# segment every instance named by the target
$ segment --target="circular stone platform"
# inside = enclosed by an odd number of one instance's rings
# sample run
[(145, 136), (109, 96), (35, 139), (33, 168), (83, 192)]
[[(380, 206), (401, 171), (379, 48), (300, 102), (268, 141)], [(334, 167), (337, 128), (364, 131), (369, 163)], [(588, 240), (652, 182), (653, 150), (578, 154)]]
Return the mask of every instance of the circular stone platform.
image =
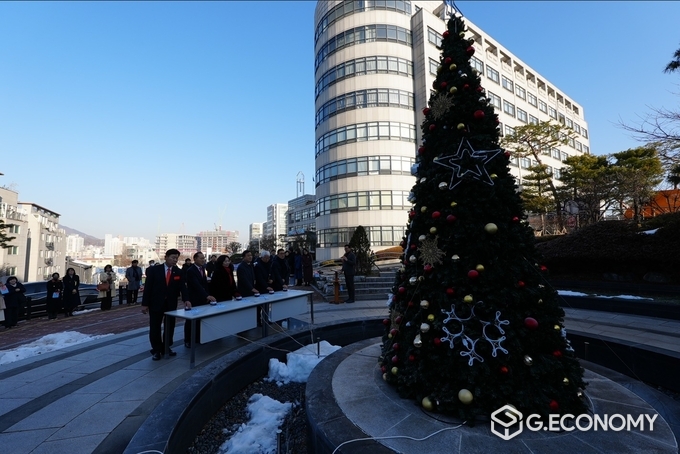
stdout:
[[(374, 338), (350, 345), (334, 353), (320, 363), (309, 377), (306, 393), (307, 413), (310, 429), (310, 452), (331, 453), (342, 444), (336, 453), (423, 453), (434, 454), (506, 452), (521, 453), (626, 453), (678, 453), (678, 445), (669, 425), (654, 408), (638, 396), (622, 386), (587, 369), (584, 378), (589, 383), (587, 395), (591, 400), (594, 413), (598, 415), (629, 414), (636, 418), (639, 414), (657, 415), (651, 433), (645, 418), (645, 432), (636, 428), (631, 431), (605, 431), (537, 432), (525, 430), (514, 438), (506, 441), (493, 434), (489, 422), (479, 422), (473, 427), (459, 426), (460, 422), (440, 414), (424, 412), (414, 401), (400, 398), (393, 387), (384, 382), (377, 361), (380, 351), (380, 339)], [(422, 441), (414, 441), (404, 437), (421, 439), (440, 432)], [(360, 439), (368, 440), (346, 442)]]

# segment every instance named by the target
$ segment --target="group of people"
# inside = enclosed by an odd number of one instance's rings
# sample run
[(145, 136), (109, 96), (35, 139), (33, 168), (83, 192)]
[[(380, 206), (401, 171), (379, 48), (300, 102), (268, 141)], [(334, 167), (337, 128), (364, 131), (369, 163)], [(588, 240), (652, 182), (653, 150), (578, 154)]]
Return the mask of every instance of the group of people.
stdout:
[[(177, 265), (180, 253), (176, 248), (166, 251), (162, 266), (147, 266), (142, 301), (142, 313), (149, 315), (151, 354), (153, 360), (160, 360), (165, 350), (163, 329), (168, 333), (169, 346), (173, 344), (175, 321), (173, 317), (164, 318), (164, 312), (176, 310), (179, 297), (183, 302), (186, 310), (190, 310), (194, 307), (220, 301), (229, 301), (235, 298), (253, 296), (261, 294), (287, 290), (291, 273), (289, 256), (284, 249), (279, 249), (274, 258), (269, 251), (263, 251), (255, 261), (251, 250), (247, 250), (242, 253), (242, 260), (236, 270), (236, 279), (234, 279), (234, 266), (227, 255), (213, 256), (207, 262), (203, 252), (194, 253), (193, 262), (187, 261), (181, 269)], [(311, 282), (311, 255), (305, 250), (300, 254), (300, 284)], [(192, 333), (190, 323), (184, 323), (184, 347), (191, 347), (192, 342), (198, 342), (199, 333)], [(305, 254), (309, 256), (309, 271), (307, 280), (302, 265)], [(176, 352), (168, 348), (169, 356), (175, 356)], [(260, 321), (260, 311), (258, 307), (258, 325)]]
[(0, 308), (3, 309), (3, 320), (4, 326), (8, 329), (17, 326), (18, 320), (18, 312), (21, 305), (25, 300), (25, 295), (26, 289), (18, 280), (15, 276), (9, 276), (4, 285), (0, 285)]
[(81, 303), (79, 291), (80, 279), (76, 273), (74, 268), (68, 268), (65, 276), (61, 280), (59, 273), (53, 273), (51, 278), (46, 284), (47, 295), (46, 300), (48, 319), (56, 319), (59, 312), (63, 309), (66, 317), (72, 316), (74, 311)]

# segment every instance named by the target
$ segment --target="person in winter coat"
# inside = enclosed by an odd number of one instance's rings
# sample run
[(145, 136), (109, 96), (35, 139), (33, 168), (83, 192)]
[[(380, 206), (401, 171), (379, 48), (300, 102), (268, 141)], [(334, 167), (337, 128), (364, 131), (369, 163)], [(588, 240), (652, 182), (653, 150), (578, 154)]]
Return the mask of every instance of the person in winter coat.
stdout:
[(221, 255), (216, 260), (209, 287), (211, 296), (214, 296), (217, 302), (227, 301), (231, 301), (235, 295), (236, 291), (236, 286), (234, 278), (234, 268), (229, 256), (225, 255)]
[(305, 286), (309, 286), (313, 278), (313, 262), (312, 257), (307, 248), (303, 249), (301, 258), (302, 266), (303, 283)]
[(75, 272), (74, 268), (68, 268), (63, 279), (63, 304), (65, 312), (65, 316), (72, 316), (75, 309), (81, 304), (79, 292), (79, 276)]
[(103, 272), (99, 273), (99, 281), (101, 284), (108, 283), (109, 289), (107, 290), (99, 290), (99, 297), (101, 300), (101, 310), (110, 310), (111, 308), (113, 299), (116, 295), (115, 280), (116, 282), (116, 274), (112, 270), (112, 265), (106, 265)]
[(9, 276), (6, 281), (5, 287), (8, 293), (3, 294), (6, 308), (5, 311), (5, 328), (11, 328), (17, 326), (18, 315), (21, 305), (25, 300), (26, 289), (18, 280), (15, 276)]
[(59, 311), (62, 305), (62, 296), (64, 287), (62, 281), (58, 278), (60, 277), (59, 273), (53, 273), (51, 280), (47, 281), (46, 285), (47, 295), (46, 300), (48, 319), (56, 319)]

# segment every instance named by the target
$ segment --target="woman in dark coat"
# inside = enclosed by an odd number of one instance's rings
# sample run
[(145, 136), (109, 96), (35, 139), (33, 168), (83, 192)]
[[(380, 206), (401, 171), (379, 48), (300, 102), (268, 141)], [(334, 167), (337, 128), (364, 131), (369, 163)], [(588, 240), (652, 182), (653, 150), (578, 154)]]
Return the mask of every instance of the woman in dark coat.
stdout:
[(52, 273), (52, 279), (46, 283), (47, 295), (46, 300), (48, 319), (56, 319), (62, 304), (62, 295), (64, 287), (62, 282), (59, 279), (59, 273)]
[(6, 328), (9, 328), (17, 326), (18, 317), (18, 313), (22, 303), (25, 301), (25, 295), (26, 290), (24, 286), (17, 280), (16, 276), (7, 277), (6, 286), (8, 293), (3, 295), (6, 307), (5, 312), (5, 324)]
[(294, 255), (295, 259), (294, 260), (295, 266), (294, 270), (295, 274), (295, 285), (298, 286), (302, 285), (303, 276), (302, 263), (302, 256), (299, 249), (296, 249)]
[(301, 260), (302, 262), (303, 282), (305, 286), (309, 286), (312, 280), (313, 276), (313, 268), (312, 264), (313, 262), (312, 257), (308, 250), (305, 248), (302, 252)]
[(210, 283), (210, 294), (215, 297), (217, 302), (228, 301), (232, 300), (236, 292), (236, 287), (234, 279), (234, 269), (229, 257), (226, 255), (221, 255), (215, 263), (215, 268)]
[(79, 276), (75, 272), (74, 268), (68, 268), (63, 279), (64, 292), (63, 293), (63, 303), (65, 312), (65, 316), (72, 316), (74, 310), (81, 304), (79, 292)]

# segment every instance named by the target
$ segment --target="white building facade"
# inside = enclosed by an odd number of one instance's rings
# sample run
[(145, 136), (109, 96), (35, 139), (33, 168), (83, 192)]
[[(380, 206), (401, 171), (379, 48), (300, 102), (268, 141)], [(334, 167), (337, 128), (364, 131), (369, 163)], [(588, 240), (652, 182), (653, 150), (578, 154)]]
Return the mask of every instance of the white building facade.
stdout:
[(254, 222), (256, 223), (251, 223), (249, 226), (249, 244), (254, 240), (258, 239), (262, 239), (261, 238), (263, 234), (263, 229), (264, 223)]
[(156, 237), (156, 241), (155, 248), (160, 259), (163, 260), (166, 251), (170, 249), (176, 249), (180, 251), (181, 256), (191, 258), (196, 251), (197, 253), (197, 237), (193, 235), (170, 233), (165, 233)]
[[(414, 182), (410, 172), (421, 137), (422, 110), (427, 105), (439, 62), (440, 52), (437, 48), (445, 27), (445, 3), (412, 1), (366, 1), (332, 0), (318, 2), (315, 14), (315, 156), (317, 259), (322, 260), (340, 257), (356, 226), (361, 225), (367, 230), (373, 251), (400, 244), (405, 228), (406, 212), (411, 206), (406, 197)], [(476, 52), (471, 62), (482, 75), (482, 83), (499, 116), (502, 135), (509, 133), (518, 125), (553, 120), (571, 127), (578, 136), (568, 146), (548, 151), (544, 161), (558, 177), (563, 162), (568, 156), (589, 152), (588, 132), (582, 107), (472, 23), (466, 18), (468, 37), (474, 39)], [(521, 181), (522, 172), (534, 163), (529, 159), (515, 160), (511, 161), (511, 172)]]
[(277, 239), (277, 247), (279, 247), (283, 244), (281, 240), (287, 233), (287, 220), (286, 215), (288, 208), (288, 204), (280, 203), (276, 203), (267, 207), (267, 220), (264, 226), (264, 235), (267, 236), (275, 235)]

